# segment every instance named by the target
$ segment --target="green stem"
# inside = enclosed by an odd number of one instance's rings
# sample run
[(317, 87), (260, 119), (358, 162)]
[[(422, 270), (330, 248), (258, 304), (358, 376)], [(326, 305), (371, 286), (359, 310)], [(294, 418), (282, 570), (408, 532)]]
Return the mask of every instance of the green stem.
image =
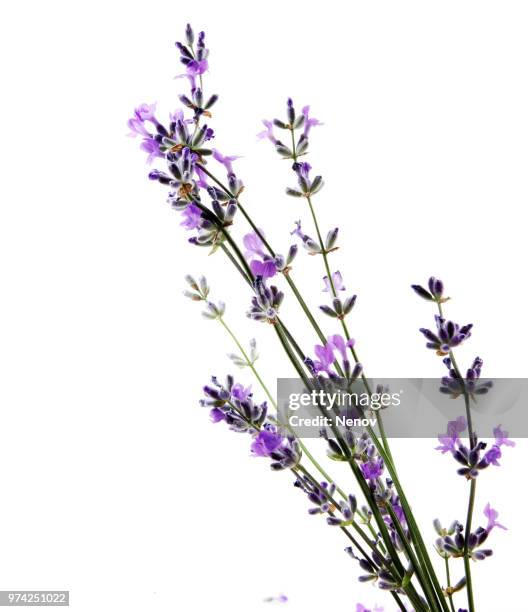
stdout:
[[(419, 558), (424, 567), (425, 579), (436, 594), (436, 598), (444, 611), (448, 612), (442, 590), (424, 544), (416, 522), (413, 517), (397, 475), (395, 465), (385, 431), (381, 414), (377, 412), (377, 419), (383, 446), (381, 447), (373, 430), (369, 427), (369, 432), (378, 450), (386, 461), (387, 467), (394, 481), (399, 493), (405, 513), (411, 515), (408, 520), (411, 536), (416, 545)], [(308, 195), (307, 200), (314, 224), (331, 290), (334, 297), (338, 297), (333, 280), (327, 256), (314, 207)], [(341, 318), (341, 324), (347, 340), (351, 340), (346, 322)], [(370, 386), (364, 373), (362, 373), (362, 380), (367, 392), (371, 394)], [(359, 364), (359, 359), (354, 346), (351, 350), (355, 362)]]
[(467, 515), (465, 531), (464, 556), (464, 564), (466, 580), (466, 584), (469, 612), (474, 612), (475, 609), (474, 602), (472, 581), (470, 564), (469, 543), (469, 536), (471, 531), (472, 517), (474, 507), (476, 488), (476, 479), (472, 479), (471, 481)]
[[(476, 479), (471, 479), (469, 498), (465, 530), (464, 553), (464, 564), (469, 612), (475, 612), (471, 572), (469, 550), (469, 537), (471, 532), (472, 518), (473, 514), (476, 490)], [(471, 414), (471, 407), (470, 403), (471, 399), (465, 385), (465, 382), (455, 358), (454, 352), (451, 350), (449, 354), (453, 368), (457, 376), (463, 383), (463, 392), (470, 447), (473, 448), (477, 442), (476, 434), (473, 428)], [(443, 312), (442, 304), (437, 302), (439, 316), (444, 317)]]
[[(446, 557), (444, 557), (445, 561), (446, 578), (447, 584), (447, 589), (450, 589), (451, 587), (450, 569), (449, 564), (449, 559), (446, 555)], [(451, 612), (456, 612), (454, 606), (453, 598), (452, 593), (448, 592), (448, 598), (450, 606)]]

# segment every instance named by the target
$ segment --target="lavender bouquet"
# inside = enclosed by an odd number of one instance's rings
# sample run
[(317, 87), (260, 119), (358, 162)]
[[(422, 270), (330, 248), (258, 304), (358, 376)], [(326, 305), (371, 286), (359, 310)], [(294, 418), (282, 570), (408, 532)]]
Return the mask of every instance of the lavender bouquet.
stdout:
[[(366, 419), (361, 431), (339, 424), (340, 409), (330, 410), (315, 402), (327, 421), (320, 431), (321, 444), (330, 458), (347, 466), (352, 477), (347, 485), (337, 483), (310, 452), (296, 430), (283, 420), (277, 400), (256, 368), (258, 354), (255, 340), (251, 340), (247, 349), (224, 319), (225, 303), (212, 300), (206, 277), (187, 277), (186, 297), (203, 304), (203, 316), (219, 323), (238, 352), (229, 355), (233, 365), (247, 370), (261, 391), (253, 393), (247, 381), (241, 382), (230, 375), (221, 380), (214, 376), (203, 388), (202, 406), (209, 408), (212, 423), (223, 423), (233, 431), (247, 435), (252, 455), (268, 460), (272, 470), (291, 470), (294, 486), (307, 497), (310, 514), (324, 519), (330, 528), (340, 530), (347, 545), (345, 550), (358, 567), (360, 582), (370, 582), (387, 594), (396, 609), (441, 612), (477, 610), (472, 581), (472, 568), (492, 554), (488, 539), (495, 528), (503, 529), (496, 510), (488, 504), (483, 509), (485, 521), (482, 527), (474, 516), (478, 478), (483, 470), (499, 464), (503, 447), (515, 445), (499, 425), (494, 430), (495, 443), (489, 444), (479, 439), (472, 420), (472, 404), (490, 389), (491, 383), (480, 380), (483, 361), (477, 356), (464, 375), (455, 357), (455, 349), (471, 337), (472, 324), (460, 325), (446, 318), (444, 310), (447, 298), (442, 281), (431, 276), (426, 286), (412, 285), (412, 290), (435, 309), (433, 329), (421, 328), (427, 347), (440, 357), (446, 370), (439, 391), (462, 403), (464, 414), (449, 423), (436, 448), (456, 460), (459, 476), (467, 481), (467, 514), (446, 527), (434, 519), (437, 540), (427, 543), (410, 507), (386, 434), (382, 411), (376, 411), (375, 427)], [(149, 178), (169, 187), (168, 202), (181, 216), (181, 224), (190, 234), (189, 243), (223, 257), (238, 273), (247, 297), (247, 316), (273, 334), (307, 392), (343, 393), (360, 386), (370, 401), (354, 408), (361, 417), (374, 411), (374, 401), (386, 390), (373, 387), (365, 372), (347, 322), (355, 306), (356, 295), (348, 295), (342, 274), (330, 263), (338, 246), (339, 228), (322, 231), (314, 203), (324, 186), (322, 176), (314, 173), (308, 159), (311, 131), (321, 124), (305, 105), (298, 113), (292, 100), (288, 98), (283, 119), (263, 120), (264, 130), (257, 136), (270, 142), (278, 155), (291, 163), (292, 180), (285, 193), (302, 204), (311, 229), (299, 220), (291, 232), (294, 242), (285, 254), (276, 251), (243, 197), (244, 184), (233, 168), (237, 157), (224, 154), (216, 146), (218, 138), (209, 123), (219, 96), (205, 93), (204, 78), (210, 64), (203, 31), (196, 35), (188, 24), (184, 42), (176, 42), (188, 89), (179, 98), (181, 105), (163, 125), (156, 116), (155, 105), (141, 104), (128, 122), (132, 136), (139, 136), (148, 162), (164, 160), (164, 169), (151, 170)], [(327, 301), (313, 311), (296, 285), (293, 267), (300, 246), (320, 269)], [(313, 339), (295, 338), (280, 312), (284, 298), (296, 302)], [(328, 335), (319, 320), (322, 316), (333, 333)], [(434, 566), (433, 555), (441, 558), (441, 572)], [(370, 612), (361, 604), (357, 604), (357, 612)], [(305, 343), (318, 342), (307, 352)]]

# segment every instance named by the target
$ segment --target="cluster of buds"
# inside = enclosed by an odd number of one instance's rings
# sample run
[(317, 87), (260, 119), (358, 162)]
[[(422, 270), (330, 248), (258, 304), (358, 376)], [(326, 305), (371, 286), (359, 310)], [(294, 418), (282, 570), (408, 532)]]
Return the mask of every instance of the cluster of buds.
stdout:
[(451, 298), (444, 296), (444, 286), (442, 281), (434, 277), (430, 277), (428, 283), (428, 290), (420, 285), (411, 285), (411, 288), (421, 297), (426, 300), (435, 302), (439, 304), (444, 303)]
[(471, 335), (472, 324), (468, 324), (461, 326), (438, 315), (434, 315), (437, 328), (436, 333), (424, 328), (420, 328), (420, 332), (425, 336), (428, 341), (425, 347), (435, 350), (438, 355), (443, 356), (448, 355), (452, 348), (460, 345), (464, 340), (468, 339)]
[(225, 303), (221, 301), (216, 303), (208, 300), (210, 289), (206, 279), (203, 275), (196, 281), (191, 275), (187, 275), (185, 279), (192, 291), (188, 290), (184, 291), (184, 295), (193, 301), (201, 301), (205, 302), (205, 310), (201, 312), (204, 318), (214, 320), (221, 319), (225, 312)]
[[(286, 111), (287, 117), (285, 121), (279, 119), (267, 120), (263, 120), (265, 130), (258, 134), (258, 138), (267, 138), (273, 143), (277, 152), (282, 158), (295, 160), (306, 153), (308, 148), (308, 136), (311, 128), (321, 124), (318, 120), (310, 116), (310, 107), (306, 106), (302, 108), (301, 114), (297, 115), (293, 103), (290, 97), (287, 101), (287, 107)], [(287, 130), (291, 133), (292, 141), (291, 147), (286, 145), (274, 135), (273, 127), (283, 130)], [(295, 131), (302, 130), (299, 137), (296, 139)]]
[[(201, 88), (197, 87), (192, 89), (190, 97), (180, 94), (179, 99), (185, 106), (193, 111), (195, 120), (196, 120), (203, 115), (207, 117), (211, 117), (210, 109), (216, 102), (219, 97), (215, 94), (211, 95), (206, 102)], [(202, 129), (208, 129), (205, 125)]]
[(187, 24), (185, 34), (185, 44), (178, 41), (175, 44), (180, 53), (180, 60), (186, 69), (186, 74), (181, 76), (187, 76), (191, 83), (191, 89), (196, 89), (196, 83), (195, 79), (203, 74), (208, 68), (208, 59), (209, 51), (205, 46), (205, 34), (203, 31), (199, 32), (196, 43), (196, 51), (194, 46), (195, 40), (195, 34), (190, 24)]
[(285, 295), (274, 286), (267, 287), (262, 277), (258, 276), (253, 283), (255, 294), (251, 301), (251, 307), (247, 314), (248, 317), (256, 321), (267, 322), (274, 325), (278, 322), (279, 308)]
[(322, 188), (324, 183), (322, 177), (319, 175), (312, 179), (310, 178), (309, 174), (311, 170), (310, 164), (306, 162), (295, 162), (292, 167), (297, 176), (299, 189), (286, 188), (286, 193), (291, 196), (296, 197), (303, 197), (308, 198), (320, 191)]
[(293, 486), (301, 489), (306, 495), (313, 506), (308, 509), (308, 513), (312, 515), (334, 513), (338, 508), (337, 504), (333, 499), (337, 486), (333, 483), (329, 483), (324, 481), (319, 483), (305, 475), (299, 474)]
[(493, 434), (495, 438), (494, 444), (487, 450), (488, 445), (485, 442), (477, 440), (475, 436), (469, 449), (461, 440), (460, 434), (467, 429), (467, 424), (464, 417), (458, 417), (456, 420), (448, 422), (446, 433), (438, 436), (440, 446), (435, 448), (444, 454), (449, 452), (463, 467), (458, 469), (458, 473), (469, 480), (477, 478), (481, 470), (485, 469), (491, 465), (499, 466), (499, 460), (502, 456), (502, 452), (501, 448), (504, 446), (514, 447), (516, 443), (508, 438), (508, 432), (503, 430), (500, 425), (493, 429)]
[[(396, 579), (389, 569), (391, 561), (383, 556), (376, 548), (372, 550), (370, 559), (359, 558), (355, 555), (352, 546), (344, 549), (352, 558), (358, 562), (361, 569), (364, 573), (359, 576), (359, 581), (364, 583), (367, 582), (374, 582), (379, 589), (400, 593), (403, 593), (403, 584)], [(412, 575), (410, 571), (405, 575), (404, 580), (408, 581)], [(358, 609), (367, 610), (362, 607)]]
[(221, 202), (226, 202), (234, 198), (235, 199), (239, 197), (245, 187), (242, 182), (232, 171), (228, 175), (228, 190), (225, 190), (219, 187), (215, 186), (208, 187), (208, 192), (213, 200), (218, 200)]
[(183, 114), (178, 114), (173, 116), (170, 126), (170, 136), (168, 135), (162, 139), (162, 144), (171, 152), (178, 152), (186, 148), (193, 152), (200, 159), (204, 156), (208, 156), (212, 154), (212, 150), (203, 146), (207, 142), (211, 140), (214, 136), (214, 131), (205, 124), (200, 129), (189, 131), (187, 126), (188, 122), (183, 118)]
[[(447, 530), (441, 529), (441, 531), (437, 530), (440, 536), (435, 542), (435, 547), (438, 553), (445, 558), (461, 558), (465, 556), (466, 552), (466, 548), (465, 538), (463, 534), (463, 525), (457, 521)], [(470, 558), (476, 561), (484, 559), (492, 555), (492, 549), (480, 549), (481, 545), (487, 540), (489, 533), (486, 529), (479, 527), (476, 531), (471, 533), (468, 540), (468, 546), (467, 553)], [(463, 583), (460, 588), (464, 587)], [(435, 521), (435, 528), (437, 527)]]
[(440, 392), (449, 395), (455, 399), (466, 393), (475, 401), (477, 395), (482, 395), (487, 393), (493, 386), (493, 381), (481, 381), (480, 379), (483, 362), (479, 357), (476, 357), (471, 366), (467, 371), (465, 379), (459, 375), (458, 371), (453, 368), (452, 361), (449, 357), (444, 357), (443, 362), (449, 370), (448, 376), (444, 376), (441, 380)]
[(200, 406), (211, 407), (210, 416), (213, 422), (225, 421), (233, 431), (254, 433), (259, 430), (265, 420), (267, 413), (267, 403), (258, 404), (254, 402), (249, 388), (245, 388), (239, 384), (235, 383), (233, 376), (228, 375), (225, 384), (221, 384), (215, 376), (211, 377), (212, 385), (206, 385), (202, 388), (205, 396), (200, 402)]

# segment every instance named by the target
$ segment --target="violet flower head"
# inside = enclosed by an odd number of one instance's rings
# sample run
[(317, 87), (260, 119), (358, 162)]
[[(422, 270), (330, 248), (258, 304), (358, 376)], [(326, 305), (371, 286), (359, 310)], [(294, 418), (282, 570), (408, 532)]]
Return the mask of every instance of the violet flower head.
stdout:
[(382, 458), (373, 458), (361, 464), (360, 468), (363, 475), (366, 480), (373, 482), (382, 476), (384, 468), (384, 463)]
[(503, 430), (500, 425), (493, 429), (493, 434), (495, 438), (495, 443), (498, 447), (503, 446), (515, 447), (515, 442), (508, 438), (508, 432)]
[(273, 123), (268, 120), (262, 120), (263, 125), (265, 126), (265, 130), (262, 131), (257, 134), (257, 138), (260, 140), (266, 138), (271, 141), (274, 145), (278, 142), (273, 132)]
[(420, 328), (420, 332), (425, 336), (428, 341), (425, 347), (435, 350), (438, 355), (444, 356), (448, 354), (451, 349), (461, 344), (464, 340), (468, 339), (471, 335), (472, 324), (461, 326), (451, 321), (447, 321), (442, 317), (435, 315), (435, 320), (437, 328), (436, 334), (425, 328)]
[(214, 159), (224, 166), (228, 174), (232, 174), (234, 173), (232, 165), (232, 162), (240, 158), (240, 156), (225, 156), (220, 153), (217, 149), (212, 149), (212, 155)]
[(225, 421), (231, 430), (242, 433), (247, 432), (252, 434), (260, 428), (264, 422), (267, 415), (267, 403), (256, 404), (253, 399), (250, 388), (244, 388), (241, 384), (235, 383), (234, 378), (228, 375), (224, 384), (220, 383), (216, 377), (211, 377), (212, 384), (203, 386), (204, 397), (200, 402), (200, 406), (211, 407), (210, 418), (215, 423)]
[(202, 219), (202, 211), (194, 203), (190, 203), (182, 212), (182, 216), (183, 220), (180, 225), (189, 231), (201, 227)]
[(508, 529), (497, 521), (499, 514), (496, 510), (491, 507), (489, 503), (484, 507), (484, 514), (488, 520), (488, 523), (486, 529), (488, 533), (495, 527), (505, 530)]
[(317, 360), (313, 360), (314, 373), (318, 374), (323, 372), (329, 375), (334, 375), (333, 371), (330, 370), (333, 366), (334, 360), (333, 345), (329, 342), (325, 345), (315, 345), (314, 350)]
[(161, 151), (159, 142), (153, 137), (149, 137), (144, 139), (140, 145), (141, 150), (147, 153), (147, 164), (151, 164), (155, 158), (163, 158), (164, 156)]
[(493, 434), (495, 438), (495, 442), (485, 454), (485, 458), (488, 463), (495, 466), (500, 466), (499, 460), (502, 456), (502, 452), (501, 447), (504, 446), (514, 447), (516, 443), (508, 438), (508, 432), (502, 430), (500, 425), (493, 429)]
[(255, 277), (261, 277), (264, 279), (268, 279), (274, 277), (277, 273), (277, 267), (273, 259), (267, 258), (263, 261), (261, 261), (256, 259), (250, 262), (250, 268), (252, 272)]
[(154, 114), (156, 108), (156, 104), (147, 104), (143, 103), (134, 110), (134, 116), (128, 120), (127, 125), (131, 131), (129, 136), (134, 137), (138, 135), (145, 137), (152, 137), (144, 125), (145, 121), (149, 121), (157, 125), (158, 123)]
[(444, 454), (447, 452), (453, 452), (460, 441), (460, 438), (459, 434), (466, 430), (467, 426), (466, 420), (463, 416), (459, 416), (456, 420), (448, 422), (446, 435), (439, 435), (438, 438), (440, 445), (434, 449), (439, 450)]
[(285, 295), (274, 286), (267, 287), (262, 276), (257, 276), (254, 282), (254, 287), (255, 295), (252, 299), (251, 303), (251, 307), (247, 314), (248, 317), (254, 320), (273, 324), (277, 323), (279, 308)]
[(336, 334), (328, 337), (325, 345), (317, 345), (314, 347), (315, 359), (307, 359), (306, 363), (310, 368), (314, 376), (318, 377), (325, 373), (329, 378), (336, 378), (337, 374), (335, 367), (336, 362), (340, 363), (344, 375), (348, 382), (352, 382), (358, 378), (362, 372), (362, 364), (356, 363), (352, 369), (348, 354), (346, 349), (352, 349), (355, 343), (354, 339), (345, 340), (341, 335)]
[(269, 457), (273, 451), (280, 447), (283, 437), (277, 430), (270, 425), (266, 424), (255, 437), (251, 446), (251, 451), (255, 456), (264, 457)]
[(313, 117), (310, 117), (310, 106), (308, 105), (303, 107), (301, 112), (304, 117), (304, 126), (303, 133), (304, 137), (308, 137), (310, 131), (312, 127), (314, 127), (323, 125), (319, 120)]
[(293, 171), (296, 172), (299, 189), (289, 188), (286, 189), (286, 194), (297, 198), (302, 197), (308, 198), (319, 192), (322, 188), (324, 184), (322, 177), (318, 175), (312, 180), (310, 177), (311, 165), (306, 162), (295, 162), (292, 166)]
[(256, 232), (251, 232), (243, 236), (243, 243), (246, 249), (245, 255), (246, 259), (250, 259), (257, 256), (263, 257), (265, 254), (264, 249), (264, 245), (261, 239)]
[(267, 255), (264, 251), (264, 245), (261, 239), (256, 232), (250, 232), (243, 237), (243, 243), (246, 248), (245, 258), (249, 260), (251, 270), (255, 277), (261, 277), (265, 279), (271, 278), (277, 274), (277, 265), (275, 259)]
[(268, 457), (273, 460), (270, 466), (272, 470), (281, 470), (291, 468), (298, 464), (301, 458), (301, 453), (298, 441), (293, 436), (283, 436), (275, 425), (271, 423), (265, 423), (253, 440), (251, 450), (254, 455), (260, 457)]
[(186, 69), (186, 74), (190, 79), (192, 87), (195, 87), (195, 77), (202, 75), (208, 68), (208, 59), (209, 51), (205, 47), (205, 32), (199, 32), (195, 51), (193, 47), (194, 39), (194, 33), (189, 23), (186, 30), (186, 44), (179, 42), (174, 43), (180, 52), (180, 60)]
[(450, 357), (444, 357), (443, 362), (448, 369), (449, 374), (441, 379), (441, 383), (440, 392), (449, 395), (455, 399), (467, 392), (474, 400), (477, 395), (487, 394), (493, 385), (493, 381), (481, 381), (480, 379), (483, 362), (481, 358), (476, 357), (471, 366), (467, 371), (465, 379), (459, 375), (458, 371), (454, 368)]

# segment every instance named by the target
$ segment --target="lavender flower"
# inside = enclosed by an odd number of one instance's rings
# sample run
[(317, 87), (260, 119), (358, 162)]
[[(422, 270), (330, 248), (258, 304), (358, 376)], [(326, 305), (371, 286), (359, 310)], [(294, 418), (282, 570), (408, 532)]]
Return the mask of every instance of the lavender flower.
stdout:
[(337, 334), (328, 337), (325, 345), (315, 345), (314, 350), (316, 359), (309, 360), (308, 363), (314, 375), (320, 377), (323, 373), (332, 378), (336, 378), (337, 374), (335, 367), (336, 362), (339, 362), (346, 379), (350, 382), (356, 379), (361, 375), (362, 367), (358, 362), (352, 370), (348, 355), (347, 350), (353, 347), (355, 342), (354, 339), (346, 340), (341, 336)]
[(287, 194), (294, 197), (310, 197), (320, 191), (324, 184), (321, 176), (316, 176), (312, 181), (309, 176), (311, 166), (306, 162), (300, 162), (302, 163), (295, 162), (292, 167), (297, 176), (298, 180), (299, 190), (291, 188), (286, 189)]
[(262, 139), (266, 138), (275, 145), (278, 142), (273, 132), (273, 122), (266, 120), (261, 120), (266, 129), (257, 134), (257, 139)]
[(191, 203), (182, 211), (182, 216), (183, 220), (180, 225), (184, 227), (188, 231), (196, 229), (201, 227), (202, 219), (202, 211), (195, 204)]
[(308, 513), (312, 515), (316, 514), (325, 513), (329, 511), (331, 507), (331, 499), (335, 492), (336, 488), (334, 483), (329, 484), (326, 482), (317, 483), (313, 481), (305, 475), (299, 475), (294, 484), (294, 486), (301, 489), (307, 495), (309, 500), (316, 506), (309, 509)]
[(508, 438), (508, 432), (502, 430), (500, 425), (492, 430), (495, 438), (495, 442), (490, 449), (486, 452), (485, 457), (486, 461), (490, 464), (496, 466), (500, 466), (499, 460), (502, 456), (501, 446), (507, 446), (514, 447), (516, 443)]
[(383, 459), (379, 458), (377, 459), (370, 459), (361, 464), (361, 471), (365, 479), (373, 482), (377, 479), (382, 476), (384, 468), (384, 464)]
[(213, 149), (212, 154), (213, 158), (224, 166), (228, 174), (229, 175), (234, 173), (232, 165), (232, 162), (240, 158), (237, 156), (225, 156), (220, 153), (217, 149)]
[(465, 380), (460, 376), (457, 370), (452, 367), (452, 362), (449, 357), (445, 357), (443, 361), (449, 371), (449, 375), (442, 378), (441, 381), (440, 393), (448, 394), (455, 399), (467, 392), (475, 401), (475, 396), (485, 394), (491, 389), (493, 385), (492, 381), (480, 381), (481, 371), (483, 363), (482, 359), (476, 357), (472, 365), (467, 371)]
[(436, 450), (440, 450), (444, 455), (447, 452), (454, 452), (457, 446), (460, 442), (459, 434), (466, 430), (467, 426), (466, 419), (460, 415), (456, 420), (448, 422), (447, 429), (447, 433), (444, 435), (439, 435), (438, 439), (441, 444)]
[(507, 528), (501, 524), (497, 522), (497, 520), (499, 513), (491, 507), (489, 503), (485, 506), (484, 514), (488, 520), (486, 530), (489, 534), (493, 528), (497, 527), (504, 530), (507, 530)]
[(264, 249), (264, 244), (256, 232), (252, 232), (245, 235), (243, 239), (243, 243), (247, 250), (245, 255), (246, 259), (250, 260), (250, 267), (253, 274), (257, 277), (259, 276), (265, 279), (271, 278), (277, 274), (277, 265), (274, 259), (265, 254)]
[[(249, 318), (275, 325), (291, 360), (300, 372), (304, 365), (314, 379), (305, 385), (325, 393), (349, 391), (360, 375), (367, 392), (367, 404), (359, 403), (346, 411), (363, 414), (363, 410), (377, 410), (368, 380), (363, 375), (353, 342), (343, 321), (355, 305), (356, 295), (341, 299), (336, 294), (345, 290), (340, 271), (330, 271), (327, 255), (337, 249), (338, 227), (332, 229), (322, 238), (310, 198), (322, 188), (323, 182), (306, 160), (311, 130), (322, 123), (311, 115), (307, 105), (299, 115), (291, 98), (287, 99), (285, 119), (264, 120), (265, 130), (258, 135), (271, 141), (280, 157), (291, 160), (296, 186), (286, 190), (289, 195), (307, 200), (316, 225), (317, 241), (303, 232), (299, 221), (294, 232), (310, 255), (323, 255), (326, 272), (323, 291), (331, 295), (331, 303), (319, 306), (322, 312), (341, 322), (347, 338), (335, 333), (314, 348), (314, 359), (304, 356), (303, 349), (288, 332), (283, 337), (279, 311), (284, 296), (276, 286), (268, 286), (267, 281), (281, 272), (286, 276), (298, 248), (292, 245), (286, 257), (275, 253), (261, 237), (261, 231), (244, 235), (245, 258), (240, 252), (236, 236), (229, 231), (239, 207), (252, 227), (256, 227), (239, 198), (245, 186), (232, 170), (237, 156), (226, 156), (210, 144), (217, 135), (205, 122), (219, 96), (204, 96), (203, 77), (209, 66), (204, 32), (196, 35), (189, 24), (185, 32), (185, 42), (176, 43), (191, 88), (178, 98), (183, 107), (170, 114), (167, 128), (156, 118), (156, 105), (139, 105), (127, 123), (132, 137), (139, 137), (148, 162), (160, 157), (166, 160), (167, 170), (151, 170), (149, 178), (170, 187), (169, 202), (181, 215), (181, 226), (194, 233), (188, 242), (216, 250), (220, 247), (246, 280), (255, 277)], [(368, 429), (357, 435), (351, 428), (331, 426), (335, 439), (325, 428), (321, 431), (331, 459), (349, 463), (368, 504), (358, 511), (356, 497), (344, 494), (334, 483), (318, 482), (301, 463), (301, 443), (286, 430), (281, 429), (276, 416), (268, 413), (267, 403), (256, 403), (251, 390), (228, 376), (224, 384), (214, 377), (203, 389), (201, 405), (209, 408), (212, 422), (225, 422), (232, 431), (250, 434), (251, 455), (269, 459), (272, 470), (292, 469), (297, 477), (295, 485), (304, 491), (311, 503), (309, 514), (324, 514), (328, 525), (339, 527), (355, 545), (345, 550), (360, 563), (362, 582), (371, 581), (381, 589), (391, 591), (401, 608), (412, 604), (415, 609), (448, 609), (444, 599), (467, 587), (469, 608), (474, 611), (467, 559), (482, 560), (493, 553), (483, 546), (494, 528), (505, 529), (498, 521), (498, 513), (488, 503), (484, 510), (488, 525), (471, 531), (456, 520), (447, 531), (434, 521), (439, 536), (434, 546), (444, 559), (463, 558), (467, 574), (453, 586), (442, 588), (429, 562), (427, 551), (421, 547), (420, 533), (398, 479), (379, 415), (380, 440)], [(487, 392), (492, 384), (481, 380), (482, 359), (476, 358), (463, 378), (451, 352), (471, 335), (472, 324), (461, 326), (443, 318), (442, 305), (446, 300), (443, 282), (432, 276), (426, 286), (412, 285), (417, 295), (439, 307), (435, 330), (421, 329), (429, 347), (443, 356), (448, 372), (442, 379), (441, 391), (455, 398), (465, 396), (467, 415), (449, 422), (446, 434), (439, 436), (439, 452), (448, 453), (461, 465), (457, 472), (472, 482), (467, 524), (471, 526), (476, 476), (491, 465), (498, 466), (504, 447), (515, 445), (500, 425), (493, 430), (495, 441), (490, 447), (473, 432), (469, 400)], [(229, 355), (235, 365), (249, 368), (276, 407), (273, 398), (253, 366), (257, 356), (254, 340), (250, 344), (251, 350), (248, 355), (222, 319), (226, 305), (211, 300), (206, 279), (186, 277), (191, 290), (185, 291), (190, 300), (204, 302), (204, 317), (221, 321), (244, 356)], [(322, 333), (290, 276), (287, 281), (320, 338)], [(220, 183), (208, 166), (220, 164), (227, 174), (226, 186)], [(382, 608), (369, 609), (358, 603), (355, 612), (382, 612)], [(469, 429), (469, 446), (464, 443), (460, 434)], [(340, 416), (340, 408), (333, 405), (332, 415)], [(285, 135), (283, 143), (277, 136), (281, 130)], [(287, 601), (284, 595), (270, 600)], [(325, 472), (313, 459), (315, 469)], [(386, 391), (378, 386), (376, 395)], [(361, 543), (354, 541), (358, 531)], [(401, 564), (410, 561), (406, 571)], [(364, 558), (355, 557), (356, 549)]]
[(252, 298), (251, 307), (247, 314), (249, 318), (257, 321), (266, 322), (273, 324), (277, 323), (279, 308), (284, 298), (284, 294), (278, 290), (276, 286), (267, 287), (262, 277), (258, 276), (254, 283), (254, 290), (256, 295)]
[(436, 334), (425, 328), (420, 328), (420, 332), (425, 336), (428, 341), (426, 346), (431, 349), (436, 350), (437, 354), (442, 356), (448, 354), (452, 348), (458, 346), (471, 335), (472, 324), (468, 324), (461, 327), (457, 324), (451, 321), (447, 321), (442, 317), (435, 315), (435, 320), (437, 327), (437, 332)]
[(299, 462), (301, 458), (301, 453), (298, 441), (292, 436), (286, 436), (282, 435), (276, 425), (268, 422), (263, 425), (263, 426), (255, 437), (251, 446), (251, 450), (254, 455), (260, 457), (268, 457), (273, 460), (270, 466), (273, 470), (281, 470), (295, 467)]
[(250, 388), (245, 388), (241, 385), (235, 383), (233, 376), (227, 376), (225, 384), (221, 384), (216, 377), (212, 377), (212, 385), (204, 385), (203, 390), (205, 398), (200, 401), (200, 405), (211, 407), (210, 417), (213, 422), (225, 421), (235, 432), (246, 432), (253, 433), (259, 429), (264, 422), (267, 414), (267, 406), (266, 401), (259, 405), (254, 403)]
[(205, 47), (205, 32), (199, 32), (197, 43), (196, 52), (193, 51), (194, 33), (188, 24), (186, 32), (186, 44), (179, 42), (175, 43), (181, 55), (180, 60), (186, 68), (186, 76), (190, 79), (192, 88), (196, 88), (196, 77), (205, 73), (208, 68), (208, 63), (207, 59), (209, 52)]
[(312, 127), (323, 125), (319, 120), (313, 117), (310, 117), (310, 106), (309, 105), (302, 107), (302, 114), (304, 117), (304, 124), (303, 137), (307, 138)]

